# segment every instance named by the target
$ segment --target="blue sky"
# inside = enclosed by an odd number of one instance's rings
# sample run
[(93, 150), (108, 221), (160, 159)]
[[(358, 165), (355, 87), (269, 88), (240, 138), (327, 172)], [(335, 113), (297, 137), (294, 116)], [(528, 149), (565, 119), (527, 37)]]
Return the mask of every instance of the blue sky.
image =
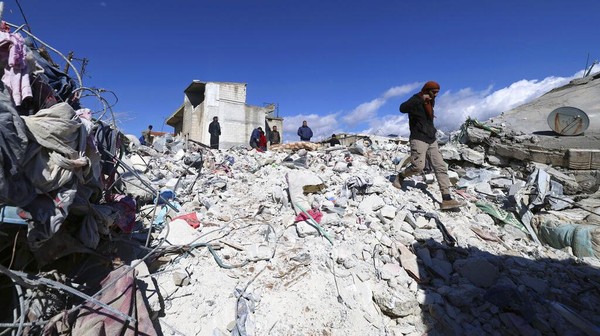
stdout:
[[(600, 58), (598, 18), (600, 1), (594, 0), (478, 0), (432, 1), (276, 0), (118, 1), (18, 0), (33, 34), (64, 54), (74, 50), (75, 58), (88, 58), (83, 86), (108, 89), (119, 98), (114, 110), (123, 132), (137, 135), (151, 123), (156, 130), (173, 131), (164, 121), (183, 101), (183, 91), (193, 80), (247, 83), (247, 104), (278, 103), (280, 116), (284, 118), (284, 141), (297, 141), (296, 130), (305, 119), (313, 129), (316, 141), (337, 132), (359, 132), (408, 135), (407, 117), (398, 112), (398, 105), (420, 89), (425, 80), (437, 80), (443, 88), (436, 105), (436, 125), (443, 130), (455, 130), (468, 116), (485, 120), (530, 100), (582, 74), (589, 56), (589, 63)], [(3, 19), (14, 24), (25, 23), (15, 0), (4, 1)]]

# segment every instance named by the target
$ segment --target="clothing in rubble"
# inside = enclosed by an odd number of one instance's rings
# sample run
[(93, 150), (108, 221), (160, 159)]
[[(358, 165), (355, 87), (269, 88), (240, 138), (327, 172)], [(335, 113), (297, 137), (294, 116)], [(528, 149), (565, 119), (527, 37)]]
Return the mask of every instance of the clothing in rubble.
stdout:
[(261, 129), (258, 142), (258, 149), (259, 149), (264, 152), (265, 151), (267, 150), (267, 139), (263, 131)]

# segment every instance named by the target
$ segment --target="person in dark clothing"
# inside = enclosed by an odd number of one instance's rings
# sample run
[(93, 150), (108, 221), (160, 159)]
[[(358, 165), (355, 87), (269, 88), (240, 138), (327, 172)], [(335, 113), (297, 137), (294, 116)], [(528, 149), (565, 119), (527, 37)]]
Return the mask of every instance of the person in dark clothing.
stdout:
[(252, 131), (249, 143), (252, 148), (258, 148), (258, 144), (260, 139), (260, 135), (262, 131), (262, 127), (258, 127)]
[(280, 134), (277, 129), (277, 126), (273, 126), (272, 129), (272, 130), (269, 135), (269, 139), (270, 145), (280, 144), (281, 142), (281, 138)]
[(221, 134), (221, 130), (220, 125), (218, 121), (218, 117), (214, 115), (213, 120), (209, 125), (209, 127), (208, 131), (210, 135), (210, 147), (213, 149), (219, 149), (219, 138)]
[[(403, 179), (415, 175), (422, 173), (426, 163), (426, 159), (430, 159), (442, 196), (441, 210), (445, 210), (458, 208), (465, 205), (465, 203), (452, 198), (450, 192), (451, 184), (448, 175), (447, 167), (440, 152), (436, 137), (437, 130), (434, 125), (434, 111), (435, 99), (440, 90), (440, 85), (436, 82), (432, 81), (428, 81), (422, 88), (420, 92), (414, 95), (399, 107), (400, 112), (408, 114), (410, 134), (410, 164), (397, 175), (393, 185), (400, 189)], [(402, 168), (408, 160), (404, 160), (399, 166)]]
[(307, 126), (307, 121), (303, 121), (303, 122), (302, 126), (298, 128), (297, 134), (300, 138), (301, 141), (310, 141), (313, 135), (313, 133), (310, 127)]
[(341, 145), (340, 141), (337, 137), (336, 134), (332, 134), (331, 139), (329, 141), (330, 146)]
[(144, 142), (143, 144), (147, 146), (151, 146), (152, 145), (154, 136), (150, 133), (152, 133), (153, 126), (151, 125), (150, 124), (146, 130), (142, 132), (142, 135)]

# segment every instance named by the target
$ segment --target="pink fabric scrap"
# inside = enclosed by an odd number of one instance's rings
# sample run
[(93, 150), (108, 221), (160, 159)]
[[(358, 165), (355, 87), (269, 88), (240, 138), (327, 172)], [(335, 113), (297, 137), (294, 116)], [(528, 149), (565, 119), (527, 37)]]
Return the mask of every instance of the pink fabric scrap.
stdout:
[(109, 203), (107, 205), (111, 206), (114, 209), (119, 212), (119, 215), (115, 221), (115, 223), (122, 231), (126, 233), (130, 233), (133, 229), (135, 224), (136, 210), (136, 201), (132, 197), (125, 195), (114, 194), (109, 196), (108, 199)]
[[(321, 220), (323, 215), (321, 211), (316, 209), (310, 209), (306, 212), (319, 224)], [(303, 211), (296, 216), (295, 221), (295, 222), (308, 220), (310, 218)]]
[(186, 214), (182, 215), (173, 218), (173, 220), (177, 219), (181, 219), (187, 222), (191, 227), (195, 229), (200, 227), (201, 223), (197, 216), (196, 212)]
[[(2, 81), (9, 90), (16, 106), (20, 106), (24, 99), (32, 97), (32, 92), (27, 65), (25, 61), (25, 53), (26, 55), (24, 40), (20, 34), (4, 33), (0, 33), (0, 42), (2, 56), (7, 58), (8, 63), (4, 70)], [(8, 48), (8, 53), (6, 56), (6, 48)]]

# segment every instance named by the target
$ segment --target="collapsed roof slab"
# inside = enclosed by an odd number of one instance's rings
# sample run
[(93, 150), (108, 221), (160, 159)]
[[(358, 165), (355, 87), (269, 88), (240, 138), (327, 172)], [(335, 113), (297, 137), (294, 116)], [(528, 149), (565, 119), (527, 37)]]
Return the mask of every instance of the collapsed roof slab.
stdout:
[(499, 116), (490, 119), (489, 123), (497, 125), (502, 124), (516, 131), (527, 133), (536, 134), (548, 138), (550, 145), (560, 145), (559, 141), (551, 141), (550, 139), (556, 138), (557, 134), (549, 127), (547, 119), (551, 112), (557, 108), (561, 107), (570, 106), (575, 107), (585, 112), (589, 118), (590, 122), (589, 126), (582, 136), (560, 137), (561, 141), (566, 139), (569, 143), (578, 144), (586, 147), (592, 143), (585, 144), (588, 140), (593, 143), (598, 141), (600, 133), (600, 82), (600, 73), (595, 75), (589, 76), (588, 80), (577, 79), (561, 87), (552, 90), (531, 102), (525, 104), (503, 113)]
[[(550, 91), (532, 102), (520, 106), (491, 119), (485, 123), (494, 126), (499, 126), (506, 131), (535, 135), (536, 143), (495, 143), (492, 150), (503, 156), (520, 160), (529, 160), (553, 165), (571, 169), (600, 169), (600, 106), (600, 72), (581, 79), (573, 80), (568, 84)], [(576, 107), (585, 112), (589, 119), (589, 126), (583, 134), (575, 136), (562, 136), (553, 131), (548, 124), (548, 115), (557, 108), (565, 106)]]

